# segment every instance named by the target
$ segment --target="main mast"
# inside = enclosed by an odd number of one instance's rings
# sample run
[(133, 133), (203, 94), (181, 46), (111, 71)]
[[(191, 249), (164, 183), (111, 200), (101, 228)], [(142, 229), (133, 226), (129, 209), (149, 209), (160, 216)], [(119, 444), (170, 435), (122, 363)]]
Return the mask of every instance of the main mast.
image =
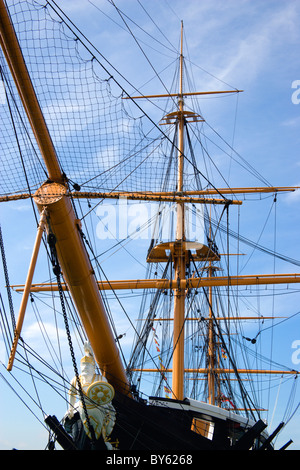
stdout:
[[(174, 399), (183, 400), (184, 396), (184, 355), (185, 333), (185, 295), (186, 289), (182, 286), (186, 278), (186, 266), (188, 262), (188, 248), (193, 248), (193, 243), (186, 243), (185, 228), (185, 203), (180, 201), (176, 203), (177, 214), (176, 229), (176, 240), (174, 244), (173, 254), (174, 272), (174, 279), (178, 286), (174, 291), (174, 311), (173, 334), (173, 354), (172, 377), (172, 395)], [(183, 23), (181, 23), (181, 39), (180, 56), (179, 79), (178, 108), (177, 113), (172, 113), (172, 119), (176, 118), (178, 129), (178, 143), (177, 141), (178, 153), (177, 188), (177, 193), (184, 194), (184, 184), (183, 180), (184, 168), (184, 160), (185, 144), (184, 140), (185, 122), (186, 116), (199, 121), (199, 116), (190, 112), (187, 113), (184, 108), (183, 91)], [(208, 385), (209, 403), (215, 404), (214, 361), (214, 345), (212, 315), (212, 286), (209, 289), (209, 307), (210, 311), (208, 353)], [(208, 250), (206, 259), (209, 263), (209, 275), (212, 276), (213, 269), (212, 264), (212, 260), (216, 258), (214, 254)]]
[[(182, 280), (185, 279), (185, 251), (183, 245), (185, 238), (185, 206), (183, 202), (177, 202), (176, 206), (177, 212), (176, 241), (173, 257), (175, 277), (179, 287), (174, 290), (174, 321), (173, 344), (173, 361), (172, 390), (173, 398), (182, 400), (184, 393), (184, 327), (185, 305), (185, 290), (180, 285)], [(180, 62), (180, 77), (178, 101), (178, 111), (177, 115), (178, 127), (178, 163), (177, 190), (180, 194), (183, 192), (184, 145), (184, 113), (183, 90), (183, 25), (181, 22), (181, 39)]]

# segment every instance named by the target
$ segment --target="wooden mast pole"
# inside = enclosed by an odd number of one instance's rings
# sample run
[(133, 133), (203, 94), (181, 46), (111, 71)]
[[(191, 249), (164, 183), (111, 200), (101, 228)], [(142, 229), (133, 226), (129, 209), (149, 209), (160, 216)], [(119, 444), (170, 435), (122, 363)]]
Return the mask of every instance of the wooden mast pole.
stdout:
[[(184, 207), (184, 202), (177, 202), (177, 216), (176, 239), (174, 254), (174, 261), (175, 281), (179, 283), (174, 292), (174, 322), (173, 345), (173, 363), (172, 386), (172, 393), (174, 399), (182, 400), (184, 393), (184, 326), (185, 304), (185, 291), (181, 286), (181, 281), (185, 279), (185, 251), (183, 247), (183, 241), (185, 240)], [(178, 102), (179, 109), (178, 114), (178, 173), (177, 190), (180, 194), (183, 190), (184, 146), (184, 140), (183, 87), (183, 25), (181, 22), (181, 40), (180, 63), (180, 80)]]
[[(209, 404), (215, 405), (215, 376), (214, 372), (215, 364), (215, 347), (214, 330), (213, 309), (212, 305), (213, 299), (213, 287), (211, 284), (208, 288), (209, 311), (208, 318), (209, 316), (208, 325), (208, 349), (207, 353), (208, 367), (208, 400)], [(208, 274), (211, 279), (213, 276), (214, 272), (211, 260), (209, 260)], [(211, 240), (211, 224), (209, 227), (209, 236)], [(210, 212), (210, 222), (211, 220), (211, 210)]]
[[(0, 44), (2, 48), (39, 147), (47, 169), (49, 178), (53, 183), (42, 185), (34, 197), (40, 212), (46, 209), (50, 217), (51, 229), (56, 239), (56, 248), (60, 265), (69, 290), (72, 296), (85, 330), (94, 352), (97, 362), (111, 384), (118, 390), (130, 395), (130, 388), (115, 340), (99, 291), (92, 267), (83, 242), (78, 221), (67, 193), (67, 188), (64, 183), (64, 179), (50, 135), (36, 96), (13, 26), (3, 0), (0, 0)], [(49, 198), (49, 192), (53, 195), (53, 186), (55, 186), (54, 192), (57, 196)]]
[[(209, 310), (208, 333), (208, 400), (209, 404), (215, 405), (215, 377), (214, 373), (215, 361), (214, 332), (213, 322), (212, 301), (212, 286), (209, 286)], [(213, 270), (211, 261), (209, 261), (209, 276), (212, 277)]]
[[(185, 191), (181, 194), (174, 192), (127, 192), (123, 191), (119, 192), (98, 192), (72, 191), (71, 195), (74, 200), (74, 198), (85, 199), (116, 199), (125, 198), (134, 200), (159, 201), (168, 201), (173, 202), (182, 201), (188, 203), (213, 204), (224, 204), (229, 202), (228, 199), (220, 198), (201, 198), (198, 196), (209, 196), (217, 194), (219, 195), (230, 194), (232, 195), (237, 194), (270, 193), (285, 192), (293, 192), (299, 189), (298, 185), (291, 187), (264, 187), (242, 188), (230, 188), (209, 189), (190, 191)], [(31, 193), (17, 193), (19, 194), (0, 196), (0, 202), (6, 202), (23, 199), (27, 199), (31, 197)], [(229, 201), (233, 205), (241, 205), (242, 201), (233, 199)]]
[[(300, 273), (292, 273), (290, 274), (251, 275), (229, 277), (219, 276), (196, 278), (196, 277), (184, 279), (181, 284), (181, 289), (190, 289), (194, 288), (198, 289), (206, 287), (215, 286), (221, 287), (228, 286), (249, 286), (289, 284), (300, 283)], [(124, 290), (153, 289), (166, 290), (170, 289), (174, 290), (178, 285), (177, 280), (161, 279), (136, 279), (126, 280), (98, 281), (98, 290)], [(50, 283), (32, 284), (30, 292), (48, 292), (58, 290), (57, 285)], [(17, 292), (22, 292), (24, 289), (24, 285), (11, 285), (9, 286)], [(69, 289), (64, 283), (62, 286), (63, 290)]]
[(14, 338), (8, 363), (7, 370), (11, 371), (12, 369), (18, 343), (20, 337), (25, 315), (27, 305), (31, 287), (35, 269), (42, 237), (45, 228), (46, 220), (46, 214), (44, 209), (41, 214), (40, 221), (38, 227), (36, 238), (31, 259), (28, 271), (27, 277), (20, 307), (17, 321), (14, 334)]

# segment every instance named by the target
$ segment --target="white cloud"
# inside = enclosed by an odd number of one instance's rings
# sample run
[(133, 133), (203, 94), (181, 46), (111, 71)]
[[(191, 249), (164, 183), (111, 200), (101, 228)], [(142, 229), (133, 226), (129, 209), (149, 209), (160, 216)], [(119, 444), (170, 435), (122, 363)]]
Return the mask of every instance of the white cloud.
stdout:
[[(299, 203), (300, 199), (300, 189), (299, 189), (298, 189), (293, 192), (287, 194), (285, 198), (286, 202), (289, 203)], [(297, 186), (300, 188), (300, 184), (295, 184), (295, 186)], [(298, 162), (298, 166), (300, 166), (300, 162)]]

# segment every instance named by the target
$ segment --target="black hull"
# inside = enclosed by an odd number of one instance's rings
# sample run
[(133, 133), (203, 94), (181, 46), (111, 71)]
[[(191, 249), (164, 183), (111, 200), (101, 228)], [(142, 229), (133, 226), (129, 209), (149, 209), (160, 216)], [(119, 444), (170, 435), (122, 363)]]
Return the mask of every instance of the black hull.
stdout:
[[(111, 437), (111, 441), (119, 440), (118, 450), (143, 450), (147, 451), (151, 450), (160, 451), (171, 450), (175, 451), (179, 450), (183, 451), (196, 450), (212, 450), (218, 448), (216, 443), (190, 430), (193, 417), (187, 413), (169, 408), (164, 408), (148, 405), (118, 394), (113, 403), (117, 413), (117, 419), (114, 430)], [(217, 443), (220, 447), (221, 442)]]
[[(190, 452), (194, 451), (233, 450), (255, 450), (264, 448), (268, 450), (273, 450), (271, 443), (266, 440), (262, 434), (267, 425), (260, 420), (251, 427), (243, 428), (236, 423), (214, 418), (214, 433), (210, 438), (192, 430), (194, 418), (203, 418), (203, 414), (182, 408), (174, 409), (171, 404), (187, 405), (187, 401), (165, 400), (166, 406), (151, 405), (128, 397), (121, 394), (116, 393), (113, 403), (116, 413), (116, 422), (109, 441), (115, 450), (121, 451)], [(102, 438), (94, 442), (87, 437), (78, 414), (64, 429), (54, 417), (49, 417), (45, 420), (56, 436), (57, 442), (66, 450), (108, 450)]]

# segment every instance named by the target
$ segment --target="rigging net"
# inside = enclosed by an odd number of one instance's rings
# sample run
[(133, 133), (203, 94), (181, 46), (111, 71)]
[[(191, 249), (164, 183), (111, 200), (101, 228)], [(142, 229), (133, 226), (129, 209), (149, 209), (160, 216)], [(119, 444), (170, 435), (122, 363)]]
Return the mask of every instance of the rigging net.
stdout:
[[(28, 69), (57, 154), (62, 170), (70, 181), (74, 181), (86, 190), (109, 191), (113, 189), (124, 190), (158, 190), (161, 185), (161, 177), (168, 160), (164, 154), (161, 136), (155, 141), (152, 136), (153, 125), (149, 122), (144, 124), (142, 114), (137, 107), (131, 112), (131, 101), (122, 99), (126, 96), (112, 76), (100, 63), (93, 54), (82, 45), (80, 38), (65, 25), (49, 5), (43, 2), (29, 1), (9, 2), (10, 12)], [(46, 180), (47, 174), (26, 117), (1, 50), (0, 60), (1, 76), (5, 91), (5, 97), (1, 106), (1, 147), (4, 156), (1, 167), (1, 181), (0, 194), (5, 195), (29, 190), (34, 191)], [(20, 154), (26, 169), (26, 176), (20, 162)]]

